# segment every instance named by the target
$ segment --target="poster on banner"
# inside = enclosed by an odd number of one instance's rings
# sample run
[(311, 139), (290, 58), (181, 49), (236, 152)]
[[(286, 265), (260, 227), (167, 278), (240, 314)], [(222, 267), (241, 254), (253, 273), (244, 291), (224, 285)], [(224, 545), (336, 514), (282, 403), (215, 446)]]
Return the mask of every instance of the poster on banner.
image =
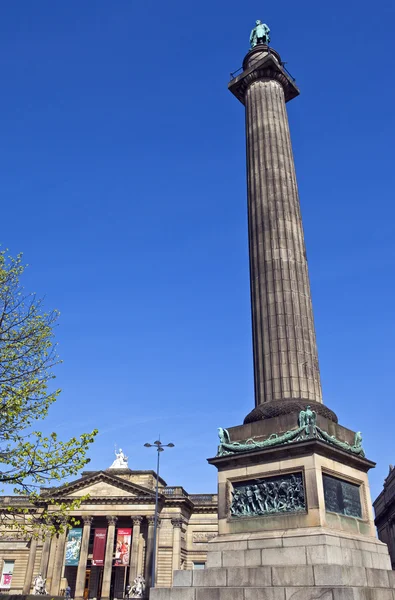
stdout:
[(82, 539), (82, 528), (74, 528), (69, 531), (66, 545), (65, 562), (65, 566), (78, 566)]
[(117, 529), (117, 534), (115, 554), (115, 559), (114, 566), (128, 566), (129, 562), (130, 549), (131, 541), (131, 535), (132, 529), (128, 528)]
[(106, 538), (107, 530), (106, 528), (96, 528), (94, 534), (94, 541), (92, 559), (92, 566), (103, 566), (104, 562), (106, 542)]
[(11, 584), (14, 568), (15, 561), (13, 560), (4, 560), (0, 583), (0, 588), (3, 589), (9, 589), (11, 588)]

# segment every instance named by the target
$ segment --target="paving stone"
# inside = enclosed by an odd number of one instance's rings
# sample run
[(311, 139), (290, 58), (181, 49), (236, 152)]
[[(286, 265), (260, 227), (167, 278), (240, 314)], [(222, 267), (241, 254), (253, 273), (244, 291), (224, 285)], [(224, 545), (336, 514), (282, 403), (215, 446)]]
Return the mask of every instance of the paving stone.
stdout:
[(272, 586), (312, 586), (314, 585), (313, 566), (302, 566), (272, 567)]
[(271, 586), (271, 571), (270, 567), (252, 567), (250, 568), (233, 568), (227, 570), (227, 575), (228, 587), (250, 587)]
[(332, 589), (330, 588), (308, 587), (302, 588), (286, 588), (286, 595), (285, 600), (333, 600)]

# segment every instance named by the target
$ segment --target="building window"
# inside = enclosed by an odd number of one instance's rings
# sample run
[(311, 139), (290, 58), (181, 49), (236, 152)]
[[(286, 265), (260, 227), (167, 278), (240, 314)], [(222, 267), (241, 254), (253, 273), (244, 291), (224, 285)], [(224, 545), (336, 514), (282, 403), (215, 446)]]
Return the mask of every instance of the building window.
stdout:
[(4, 560), (3, 565), (0, 583), (0, 589), (10, 589), (11, 587), (12, 576), (13, 574), (15, 561), (13, 560)]
[(193, 565), (193, 570), (205, 569), (206, 562), (195, 562), (194, 560)]

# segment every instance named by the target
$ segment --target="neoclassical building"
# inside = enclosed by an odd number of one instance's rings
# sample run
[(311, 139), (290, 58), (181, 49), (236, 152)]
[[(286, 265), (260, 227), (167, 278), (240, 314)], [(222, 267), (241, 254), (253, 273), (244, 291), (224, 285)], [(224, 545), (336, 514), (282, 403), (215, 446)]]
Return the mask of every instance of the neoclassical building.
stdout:
[[(1, 570), (0, 593), (27, 594), (32, 592), (34, 579), (39, 572), (46, 580), (46, 589), (52, 596), (63, 595), (68, 584), (71, 589), (71, 597), (77, 599), (101, 599), (123, 598), (126, 584), (133, 581), (136, 576), (142, 574), (150, 586), (154, 536), (155, 490), (157, 479), (159, 487), (159, 510), (156, 562), (156, 585), (171, 586), (173, 570), (204, 568), (208, 541), (217, 535), (217, 494), (189, 494), (180, 486), (170, 487), (153, 471), (138, 471), (125, 467), (83, 472), (80, 478), (64, 486), (42, 490), (42, 495), (60, 502), (88, 495), (78, 510), (71, 513), (80, 523), (71, 525), (64, 533), (42, 541), (22, 540), (8, 532), (0, 537), (0, 554)], [(5, 506), (27, 501), (15, 497), (3, 497), (0, 502)]]
[(377, 528), (378, 536), (380, 540), (388, 545), (393, 570), (395, 567), (395, 469), (393, 465), (390, 464), (389, 473), (384, 482), (384, 486), (382, 491), (373, 503), (375, 514), (375, 524)]

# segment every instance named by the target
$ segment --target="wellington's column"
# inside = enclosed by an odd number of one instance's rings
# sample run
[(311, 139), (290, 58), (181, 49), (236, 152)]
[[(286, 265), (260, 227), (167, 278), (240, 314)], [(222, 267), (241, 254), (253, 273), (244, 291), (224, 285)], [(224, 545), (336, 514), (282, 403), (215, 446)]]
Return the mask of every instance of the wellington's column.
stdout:
[(299, 94), (298, 89), (282, 68), (280, 56), (273, 50), (261, 44), (249, 51), (244, 61), (242, 74), (230, 82), (229, 88), (246, 107), (248, 214), (251, 296), (255, 389), (255, 406), (274, 401), (301, 398), (310, 401), (322, 402), (316, 342), (304, 238), (289, 127), (285, 103)]

